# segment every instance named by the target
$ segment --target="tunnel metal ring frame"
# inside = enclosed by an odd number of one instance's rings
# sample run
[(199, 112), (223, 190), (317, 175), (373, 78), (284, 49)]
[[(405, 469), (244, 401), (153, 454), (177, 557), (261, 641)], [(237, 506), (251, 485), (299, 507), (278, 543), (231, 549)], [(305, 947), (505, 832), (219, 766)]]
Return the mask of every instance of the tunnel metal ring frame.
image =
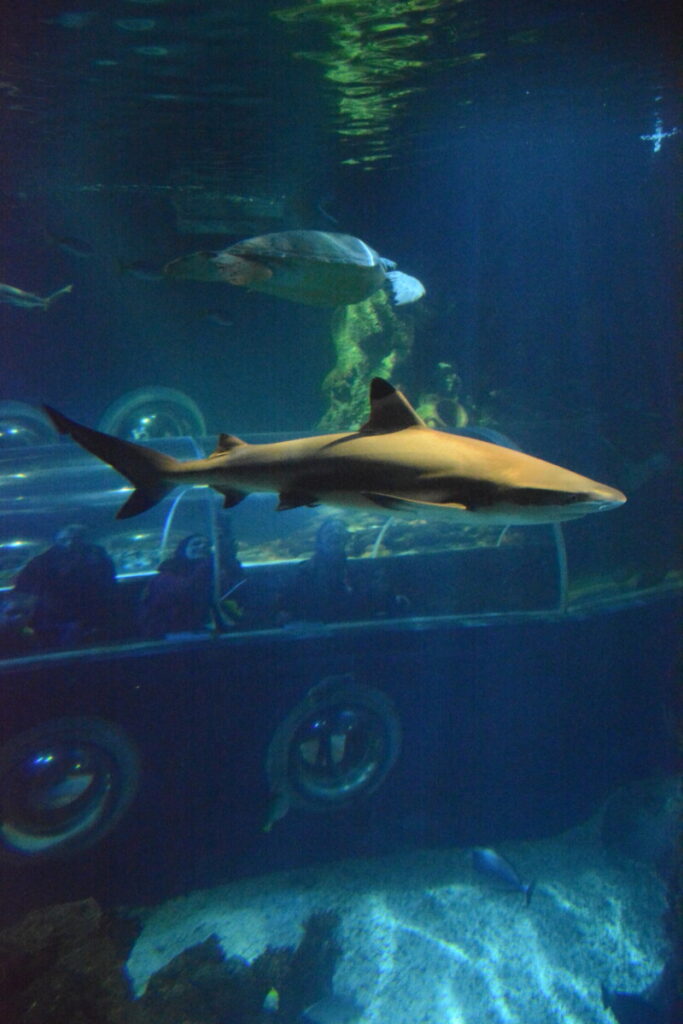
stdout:
[[(140, 771), (139, 757), (133, 742), (119, 726), (107, 720), (93, 717), (71, 717), (49, 720), (14, 736), (0, 750), (0, 858), (23, 863), (42, 862), (46, 859), (64, 857), (88, 848), (98, 842), (117, 825), (136, 794)], [(65, 753), (63, 762), (68, 765), (69, 756), (85, 755), (86, 767), (81, 776), (65, 773), (48, 780), (49, 762), (56, 760), (59, 772), (59, 755)], [(45, 765), (45, 785), (51, 787), (50, 800), (43, 800), (38, 784), (32, 790), (28, 769), (34, 769), (36, 777)], [(24, 797), (25, 822), (10, 819), (13, 804), (21, 804)], [(45, 811), (44, 821), (40, 819), (40, 809)], [(91, 769), (87, 768), (88, 757), (93, 763)], [(17, 791), (25, 783), (25, 792)]]
[[(351, 675), (328, 677), (312, 688), (306, 696), (278, 726), (269, 745), (266, 760), (266, 772), (272, 793), (286, 797), (289, 806), (315, 811), (327, 811), (344, 806), (352, 800), (368, 796), (382, 784), (395, 762), (400, 749), (402, 736), (400, 722), (393, 703), (387, 695), (373, 687), (356, 683)], [(361, 713), (374, 731), (368, 757), (358, 763), (350, 774), (344, 777), (339, 787), (317, 788), (296, 772), (296, 765), (302, 763), (295, 749), (303, 727), (311, 720), (336, 709)]]
[[(180, 390), (163, 386), (149, 385), (126, 393), (110, 405), (103, 414), (99, 424), (99, 430), (125, 439), (144, 443), (156, 437), (173, 436), (185, 436), (198, 437), (206, 435), (205, 418), (196, 402)], [(171, 432), (156, 433), (153, 426), (155, 414), (161, 414)], [(130, 427), (136, 424), (141, 432), (133, 436)], [(150, 417), (150, 429), (146, 428), (145, 419)]]
[(57, 440), (54, 426), (45, 412), (24, 402), (11, 400), (1, 400), (0, 405), (0, 450), (11, 448), (22, 448), (38, 445), (54, 444)]

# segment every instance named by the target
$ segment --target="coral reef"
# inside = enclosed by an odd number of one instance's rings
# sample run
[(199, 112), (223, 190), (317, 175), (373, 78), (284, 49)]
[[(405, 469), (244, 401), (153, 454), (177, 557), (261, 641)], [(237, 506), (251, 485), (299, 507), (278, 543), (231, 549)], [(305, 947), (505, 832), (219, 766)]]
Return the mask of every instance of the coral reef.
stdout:
[(267, 948), (251, 963), (240, 957), (226, 958), (215, 935), (187, 949), (150, 978), (145, 994), (135, 1001), (125, 970), (125, 961), (139, 930), (135, 923), (119, 920), (104, 912), (93, 899), (32, 911), (18, 924), (0, 932), (0, 1002), (3, 1024), (228, 1024), (262, 1024), (275, 1018), (282, 1024), (296, 1024), (305, 1008), (331, 992), (333, 974), (340, 951), (334, 936), (339, 921), (335, 913), (314, 912), (304, 924), (304, 934), (298, 947)]
[(333, 973), (340, 949), (333, 936), (339, 921), (336, 914), (323, 912), (312, 914), (304, 924), (304, 935), (298, 947), (268, 947), (251, 963), (239, 957), (225, 958), (215, 934), (181, 953), (152, 977), (138, 1004), (144, 1024), (249, 1024), (258, 1024), (273, 1019), (274, 1012), (267, 1002), (268, 993), (277, 993), (277, 1021), (283, 1024), (296, 1024), (305, 1008), (331, 991)]
[(261, 1008), (270, 985), (261, 970), (252, 978), (252, 970), (247, 962), (239, 958), (226, 959), (216, 936), (212, 935), (204, 941), (183, 951), (151, 978), (146, 991), (139, 1002), (145, 1024), (157, 1021), (169, 1024), (200, 1024), (218, 1024), (227, 1018), (228, 1007), (231, 1021), (258, 1021)]
[(336, 366), (326, 375), (322, 388), (330, 403), (318, 426), (322, 431), (353, 430), (367, 419), (368, 383), (376, 375), (389, 379), (399, 365), (403, 363), (411, 351), (414, 337), (413, 313), (408, 310), (396, 312), (384, 290), (379, 290), (363, 302), (335, 309), (332, 320), (332, 334), (337, 356)]
[(138, 927), (121, 923), (104, 912), (93, 899), (53, 906), (31, 912), (20, 922), (0, 932), (0, 1002), (3, 1024), (143, 1024), (134, 1004), (124, 968), (129, 949), (137, 935)]

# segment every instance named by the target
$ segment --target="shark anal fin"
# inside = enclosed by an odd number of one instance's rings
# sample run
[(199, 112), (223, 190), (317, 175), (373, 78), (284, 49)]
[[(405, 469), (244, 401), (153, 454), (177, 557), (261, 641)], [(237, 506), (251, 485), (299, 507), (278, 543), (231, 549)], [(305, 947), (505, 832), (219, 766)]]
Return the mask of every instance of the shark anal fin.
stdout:
[(429, 429), (425, 423), (402, 393), (396, 389), (387, 381), (381, 378), (373, 378), (370, 389), (370, 400), (371, 410), (369, 419), (359, 428), (359, 433), (387, 433), (411, 427), (418, 427)]
[(316, 496), (309, 492), (299, 491), (280, 492), (277, 511), (284, 511), (304, 506), (309, 507), (314, 507), (319, 504), (319, 500)]
[(363, 497), (382, 508), (393, 512), (416, 513), (422, 511), (451, 509), (466, 511), (468, 507), (461, 503), (451, 502), (433, 502), (404, 498), (392, 495), (372, 492), (364, 492)]

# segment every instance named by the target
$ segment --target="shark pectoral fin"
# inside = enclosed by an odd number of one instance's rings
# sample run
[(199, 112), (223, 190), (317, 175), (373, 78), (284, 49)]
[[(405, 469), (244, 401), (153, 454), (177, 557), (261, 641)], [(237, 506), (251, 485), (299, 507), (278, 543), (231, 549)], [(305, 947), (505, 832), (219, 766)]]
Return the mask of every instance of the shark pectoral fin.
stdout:
[(399, 513), (416, 513), (434, 510), (467, 510), (467, 506), (454, 502), (431, 502), (419, 500), (402, 498), (397, 496), (372, 492), (365, 492), (363, 496), (368, 500), (382, 508)]
[(301, 491), (280, 492), (277, 511), (284, 511), (303, 506), (314, 507), (319, 504), (319, 500), (316, 496), (309, 492)]

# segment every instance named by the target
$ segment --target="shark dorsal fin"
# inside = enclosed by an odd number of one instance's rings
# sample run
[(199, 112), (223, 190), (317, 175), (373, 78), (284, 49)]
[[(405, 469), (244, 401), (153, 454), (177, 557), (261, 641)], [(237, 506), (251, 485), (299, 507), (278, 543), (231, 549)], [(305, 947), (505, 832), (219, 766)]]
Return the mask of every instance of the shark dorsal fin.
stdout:
[(371, 410), (369, 419), (360, 428), (360, 433), (386, 433), (412, 427), (418, 427), (429, 429), (425, 423), (402, 393), (396, 389), (384, 379), (376, 377), (372, 380), (370, 388), (370, 402)]
[(224, 454), (234, 449), (247, 443), (239, 438), (230, 434), (222, 433), (219, 434), (216, 448), (209, 457), (212, 457)]

